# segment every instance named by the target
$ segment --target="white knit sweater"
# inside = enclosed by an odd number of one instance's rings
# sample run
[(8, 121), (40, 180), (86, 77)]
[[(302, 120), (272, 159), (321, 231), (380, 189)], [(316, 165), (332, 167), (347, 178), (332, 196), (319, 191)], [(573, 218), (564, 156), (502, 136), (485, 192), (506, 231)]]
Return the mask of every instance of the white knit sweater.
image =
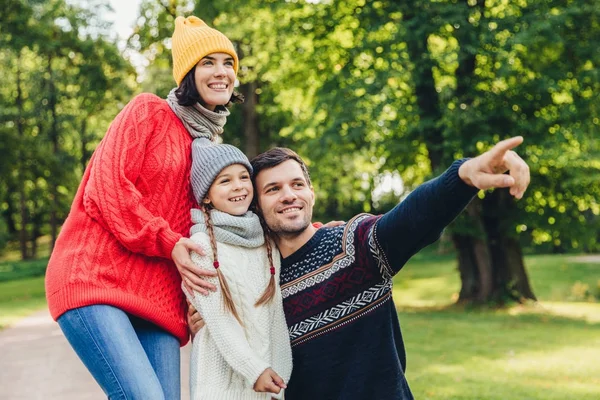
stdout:
[[(254, 392), (253, 386), (264, 370), (270, 367), (288, 383), (292, 369), (292, 356), (288, 331), (283, 310), (281, 293), (279, 286), (280, 257), (274, 245), (273, 258), (276, 274), (276, 288), (274, 297), (269, 303), (255, 308), (255, 303), (261, 296), (268, 284), (270, 277), (269, 263), (265, 246), (249, 248), (218, 243), (217, 246), (220, 268), (227, 281), (238, 314), (243, 323), (243, 327), (225, 307), (217, 277), (206, 279), (217, 287), (217, 291), (205, 296), (195, 292), (193, 296), (184, 289), (189, 300), (200, 313), (207, 324), (194, 338), (191, 358), (190, 375), (191, 400), (245, 400), (283, 398), (283, 391), (278, 395)], [(212, 257), (202, 257), (192, 252), (192, 261), (200, 268), (214, 270)], [(209, 237), (200, 231), (190, 238), (204, 248), (207, 254), (211, 254)]]

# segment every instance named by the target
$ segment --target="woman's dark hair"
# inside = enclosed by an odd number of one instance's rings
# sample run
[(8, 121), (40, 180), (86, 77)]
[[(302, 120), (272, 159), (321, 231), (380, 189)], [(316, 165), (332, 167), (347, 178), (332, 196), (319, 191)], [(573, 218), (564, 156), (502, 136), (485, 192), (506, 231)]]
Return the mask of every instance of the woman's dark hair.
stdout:
[[(196, 67), (193, 67), (185, 76), (178, 87), (175, 92), (178, 102), (182, 106), (191, 106), (197, 103), (205, 105), (199, 94), (195, 84), (194, 73)], [(231, 107), (233, 103), (244, 103), (244, 96), (234, 90), (228, 103), (223, 106), (227, 107)]]

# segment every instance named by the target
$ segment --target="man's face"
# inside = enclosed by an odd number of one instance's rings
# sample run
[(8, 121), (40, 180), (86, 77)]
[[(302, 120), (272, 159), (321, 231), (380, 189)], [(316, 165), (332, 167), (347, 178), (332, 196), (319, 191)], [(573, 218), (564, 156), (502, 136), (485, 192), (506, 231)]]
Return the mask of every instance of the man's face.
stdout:
[(300, 164), (294, 160), (288, 160), (272, 168), (263, 170), (257, 175), (255, 180), (258, 199), (258, 206), (261, 211), (267, 225), (272, 232), (283, 237), (293, 237), (303, 233), (311, 223), (314, 200), (314, 190), (308, 183), (302, 171)]

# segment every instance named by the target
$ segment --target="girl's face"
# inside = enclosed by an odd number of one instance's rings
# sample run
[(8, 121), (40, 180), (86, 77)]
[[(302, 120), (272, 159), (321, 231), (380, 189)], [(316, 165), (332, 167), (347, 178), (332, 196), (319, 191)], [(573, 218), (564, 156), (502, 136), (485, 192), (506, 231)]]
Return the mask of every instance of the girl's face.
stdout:
[(194, 77), (196, 88), (203, 102), (204, 107), (212, 111), (219, 105), (224, 105), (228, 103), (232, 95), (236, 76), (234, 68), (234, 59), (229, 54), (223, 53), (212, 53), (199, 61), (195, 68)]
[(253, 197), (253, 188), (249, 172), (246, 167), (240, 164), (234, 164), (223, 169), (212, 184), (204, 201), (206, 204), (210, 203), (217, 210), (233, 215), (239, 216), (247, 212)]

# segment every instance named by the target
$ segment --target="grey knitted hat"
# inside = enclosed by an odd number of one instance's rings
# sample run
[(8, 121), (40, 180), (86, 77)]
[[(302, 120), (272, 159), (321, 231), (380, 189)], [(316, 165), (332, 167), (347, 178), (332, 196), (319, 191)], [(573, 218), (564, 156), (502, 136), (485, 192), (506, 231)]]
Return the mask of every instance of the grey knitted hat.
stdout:
[(195, 199), (199, 205), (207, 194), (213, 182), (222, 170), (230, 165), (241, 164), (246, 167), (251, 175), (253, 170), (249, 160), (243, 152), (234, 146), (226, 144), (216, 144), (206, 138), (198, 138), (193, 140), (192, 145), (192, 158), (191, 183)]

